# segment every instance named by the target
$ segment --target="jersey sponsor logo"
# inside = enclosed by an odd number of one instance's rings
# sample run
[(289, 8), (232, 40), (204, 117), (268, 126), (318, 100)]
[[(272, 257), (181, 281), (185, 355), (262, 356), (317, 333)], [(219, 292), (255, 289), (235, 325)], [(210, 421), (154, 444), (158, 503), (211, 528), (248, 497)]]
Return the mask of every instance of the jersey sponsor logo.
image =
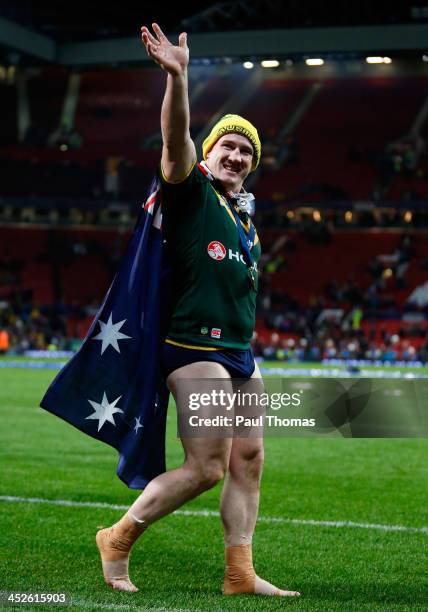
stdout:
[(229, 260), (235, 260), (245, 265), (245, 260), (242, 254), (237, 251), (231, 251), (233, 250), (229, 248), (228, 251), (228, 256)]
[(221, 336), (221, 329), (219, 328), (212, 328), (211, 331), (211, 337), (214, 338), (220, 338)]
[(213, 241), (208, 244), (207, 250), (210, 257), (217, 261), (220, 261), (224, 259), (226, 255), (226, 249), (222, 243), (218, 241)]

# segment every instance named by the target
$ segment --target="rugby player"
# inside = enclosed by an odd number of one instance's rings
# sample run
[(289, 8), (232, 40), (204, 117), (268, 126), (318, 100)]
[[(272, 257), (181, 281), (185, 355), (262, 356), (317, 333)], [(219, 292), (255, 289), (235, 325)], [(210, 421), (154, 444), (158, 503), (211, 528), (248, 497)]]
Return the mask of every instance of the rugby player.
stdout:
[[(180, 393), (180, 380), (222, 379), (225, 389), (231, 390), (233, 379), (256, 379), (261, 384), (261, 376), (250, 347), (254, 327), (257, 286), (257, 262), (260, 256), (260, 244), (250, 217), (252, 196), (243, 189), (244, 180), (260, 161), (261, 146), (256, 127), (239, 115), (225, 115), (213, 128), (203, 144), (203, 162), (198, 165), (195, 146), (190, 136), (190, 118), (187, 75), (189, 56), (186, 33), (180, 33), (178, 46), (172, 45), (157, 24), (152, 24), (153, 32), (144, 26), (140, 30), (148, 54), (167, 74), (167, 83), (161, 111), (161, 125), (163, 144), (161, 163), (163, 230), (170, 259), (174, 268), (174, 308), (162, 356), (162, 368), (179, 413), (185, 409), (185, 394)], [(224, 595), (247, 593), (259, 595), (298, 596), (299, 592), (282, 590), (257, 576), (252, 562), (252, 539), (258, 512), (261, 474), (264, 454), (262, 437), (182, 437), (185, 459), (182, 466), (164, 473), (151, 481), (117, 524), (98, 532), (97, 538), (106, 584), (121, 591), (138, 591), (129, 578), (128, 564), (131, 548), (139, 536), (153, 523), (224, 479), (221, 501), (221, 517), (224, 530), (225, 558)], [(208, 405), (198, 415), (213, 414)]]

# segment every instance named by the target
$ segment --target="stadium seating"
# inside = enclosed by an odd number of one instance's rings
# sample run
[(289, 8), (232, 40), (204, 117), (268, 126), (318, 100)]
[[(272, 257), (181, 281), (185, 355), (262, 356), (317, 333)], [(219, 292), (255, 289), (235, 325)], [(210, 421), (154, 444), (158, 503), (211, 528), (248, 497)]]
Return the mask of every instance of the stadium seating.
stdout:
[[(288, 239), (294, 243), (294, 249), (286, 248), (283, 252), (285, 263), (272, 278), (271, 285), (272, 289), (285, 292), (302, 305), (306, 305), (313, 296), (325, 296), (325, 288), (332, 279), (342, 283), (352, 279), (364, 292), (373, 281), (368, 269), (369, 260), (377, 255), (392, 254), (399, 245), (399, 233), (377, 230), (364, 232), (360, 231), (335, 231), (325, 243), (316, 243), (307, 235), (292, 230), (287, 232)], [(422, 261), (428, 257), (428, 247), (425, 243), (422, 234), (416, 241), (417, 256), (411, 260), (405, 277), (406, 287), (398, 289), (393, 278), (386, 282), (385, 292), (390, 295), (397, 306), (402, 307), (413, 287), (426, 280), (426, 272), (421, 265)], [(281, 235), (281, 230), (270, 231), (262, 235), (262, 243), (272, 244), (275, 238)], [(333, 306), (334, 304), (326, 298), (326, 306)]]
[[(312, 105), (302, 118), (295, 132), (299, 151), (297, 164), (286, 165), (280, 170), (273, 172), (266, 171), (257, 184), (257, 194), (268, 199), (276, 193), (282, 194), (285, 200), (295, 199), (299, 196), (307, 201), (320, 200), (320, 185), (336, 187), (341, 199), (372, 199), (376, 180), (376, 163), (387, 145), (407, 133), (426, 96), (427, 77), (367, 77), (331, 79), (322, 82), (322, 86)], [(286, 82), (282, 80), (283, 101), (286, 105)], [(256, 122), (262, 119), (264, 115), (253, 117)], [(323, 199), (328, 199), (328, 189)], [(304, 82), (309, 88), (310, 82)]]
[(314, 80), (299, 80), (272, 78), (267, 78), (262, 81), (261, 85), (242, 110), (242, 114), (255, 124), (263, 138), (273, 139), (299, 105)]
[(105, 155), (115, 155), (138, 150), (142, 144), (143, 138), (159, 127), (159, 110), (161, 103), (165, 77), (160, 70), (142, 69), (106, 69), (83, 72), (75, 124), (78, 132), (82, 137), (85, 148), (103, 150)]
[[(165, 78), (161, 71), (148, 68), (83, 70), (74, 125), (82, 141), (80, 149), (64, 151), (44, 148), (47, 138), (59, 125), (68, 76), (66, 69), (44, 68), (29, 74), (28, 87), (32, 126), (23, 145), (13, 141), (13, 130), (16, 123), (16, 94), (13, 87), (2, 84), (1, 91), (8, 119), (0, 142), (9, 148), (0, 150), (0, 158), (8, 163), (0, 184), (0, 195), (24, 195), (26, 183), (34, 194), (56, 196), (62, 187), (72, 197), (100, 194), (103, 188), (104, 159), (109, 156), (121, 157), (124, 175), (124, 197), (135, 198), (136, 189), (127, 185), (138, 184), (138, 169), (143, 168), (150, 174), (159, 161), (159, 150), (146, 151), (151, 136), (159, 132), (159, 114)], [(301, 201), (309, 203), (333, 200), (365, 200), (373, 198), (381, 161), (387, 145), (404, 136), (409, 130), (426, 96), (427, 77), (423, 76), (399, 76), (359, 77), (322, 78), (319, 90), (292, 133), (295, 149), (294, 157), (277, 170), (262, 168), (254, 189), (257, 197), (264, 200)], [(284, 146), (278, 135), (315, 82), (314, 78), (297, 79), (268, 74), (240, 111), (258, 126), (263, 142)], [(194, 136), (245, 81), (248, 72), (220, 71), (208, 67), (203, 81), (199, 75), (191, 80), (190, 92), (200, 91), (192, 104), (192, 132)], [(387, 194), (390, 199), (398, 199), (405, 193), (424, 195), (427, 189), (428, 166), (426, 160), (421, 160), (420, 176), (394, 176)]]
[[(12, 258), (22, 263), (16, 284), (0, 288), (0, 296), (6, 299), (12, 289), (31, 289), (37, 303), (49, 305), (60, 297), (65, 304), (92, 305), (99, 303), (111, 281), (130, 234), (117, 229), (69, 229), (65, 228), (45, 229), (27, 226), (23, 227), (0, 227), (0, 239), (3, 250), (3, 260)], [(325, 307), (343, 308), (347, 312), (352, 304), (344, 299), (338, 303), (327, 296), (326, 287), (333, 279), (341, 285), (352, 279), (363, 294), (374, 280), (368, 269), (369, 260), (375, 256), (392, 254), (400, 244), (398, 232), (376, 231), (337, 231), (332, 233), (327, 244), (318, 244), (306, 235), (290, 229), (284, 254), (284, 263), (274, 275), (263, 271), (263, 279), (270, 277), (270, 290), (282, 294), (286, 294), (296, 301), (303, 312), (315, 298), (322, 298)], [(394, 317), (394, 313), (403, 312), (408, 297), (414, 287), (425, 282), (427, 273), (422, 264), (428, 257), (428, 246), (424, 241), (422, 235), (414, 234), (415, 254), (410, 260), (404, 279), (404, 286), (398, 286), (394, 278), (386, 279), (385, 288), (379, 293), (393, 305), (393, 309), (384, 308), (385, 325), (392, 325), (388, 318)], [(281, 230), (271, 230), (261, 234), (261, 244), (269, 245), (281, 234)], [(292, 250), (287, 247), (290, 242), (294, 244)], [(263, 326), (259, 318), (259, 330)], [(81, 326), (84, 334), (86, 326)]]
[[(82, 140), (81, 147), (64, 150), (46, 146), (46, 140), (59, 125), (69, 75), (66, 70), (55, 68), (37, 69), (29, 74), (28, 87), (32, 126), (24, 143), (18, 143), (13, 128), (16, 123), (16, 93), (13, 86), (0, 83), (2, 99), (8, 121), (0, 136), (0, 161), (2, 168), (0, 195), (4, 203), (18, 201), (24, 212), (10, 216), (9, 221), (31, 221), (34, 202), (45, 202), (47, 224), (50, 220), (49, 211), (58, 213), (61, 222), (71, 222), (70, 202), (87, 207), (93, 202), (93, 212), (115, 198), (130, 203), (139, 202), (159, 161), (159, 110), (166, 76), (156, 69), (107, 68), (102, 70), (83, 70), (74, 126)], [(379, 177), (379, 164), (388, 145), (407, 134), (426, 96), (426, 76), (355, 77), (321, 79), (318, 91), (292, 133), (294, 151), (277, 170), (263, 166), (253, 189), (258, 200), (272, 207), (275, 215), (297, 205), (372, 199)], [(0, 227), (0, 236), (5, 256), (23, 262), (13, 284), (0, 285), (0, 298), (14, 290), (29, 289), (37, 303), (50, 305), (60, 299), (68, 304), (95, 305), (104, 294), (128, 236), (117, 229), (48, 229), (27, 225), (22, 228)], [(317, 226), (311, 215), (299, 230), (280, 227), (260, 231), (265, 255), (276, 238), (287, 233), (288, 242), (282, 252), (284, 262), (270, 277), (270, 290), (287, 295), (303, 310), (321, 298), (324, 306), (350, 308), (350, 302), (334, 302), (326, 294), (326, 285), (334, 278), (340, 285), (352, 279), (363, 294), (374, 281), (367, 267), (371, 258), (393, 253), (399, 243), (399, 230), (337, 230), (326, 234), (324, 242), (314, 239)], [(316, 81), (266, 72), (259, 87), (239, 111), (257, 125), (264, 144), (284, 147), (284, 128)], [(234, 67), (230, 70), (209, 68), (195, 73), (190, 84), (193, 137), (220, 110), (252, 73)], [(381, 293), (387, 306), (380, 308), (389, 331), (393, 331), (412, 289), (426, 281), (426, 270), (421, 263), (428, 259), (428, 246), (415, 231), (416, 249), (400, 284), (394, 276), (384, 279)], [(386, 194), (392, 200), (400, 200), (405, 193), (411, 209), (412, 199), (426, 198), (428, 169), (426, 156), (414, 172), (391, 175)], [(118, 158), (119, 185), (115, 193), (106, 190), (106, 158)], [(68, 319), (69, 333), (84, 334), (91, 320), (80, 315)], [(258, 330), (263, 336), (263, 320), (259, 319)], [(340, 207), (330, 214), (342, 214)], [(427, 128), (420, 136), (427, 138)]]

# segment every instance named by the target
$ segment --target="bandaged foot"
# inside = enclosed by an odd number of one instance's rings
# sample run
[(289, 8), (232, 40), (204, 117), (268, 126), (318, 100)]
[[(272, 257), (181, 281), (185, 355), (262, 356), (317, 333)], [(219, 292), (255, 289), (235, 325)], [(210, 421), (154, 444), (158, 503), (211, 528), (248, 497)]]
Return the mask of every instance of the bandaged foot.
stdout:
[(96, 535), (96, 543), (100, 553), (102, 564), (103, 573), (106, 584), (115, 589), (123, 591), (135, 592), (139, 589), (129, 580), (128, 566), (131, 547), (136, 540), (147, 527), (146, 523), (137, 521), (125, 514), (120, 521), (111, 527), (98, 531)]
[(244, 594), (253, 594), (260, 595), (279, 596), (283, 597), (288, 596), (300, 596), (299, 592), (282, 590), (257, 576), (254, 569), (252, 559), (252, 546), (251, 545), (230, 546), (225, 548), (226, 566), (223, 589), (223, 594), (227, 595)]

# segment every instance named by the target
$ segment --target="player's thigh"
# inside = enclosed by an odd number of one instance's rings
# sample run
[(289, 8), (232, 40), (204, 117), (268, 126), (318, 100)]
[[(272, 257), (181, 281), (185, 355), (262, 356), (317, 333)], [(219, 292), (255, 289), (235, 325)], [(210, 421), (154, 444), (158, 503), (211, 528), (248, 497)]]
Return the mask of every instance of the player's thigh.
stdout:
[(230, 375), (224, 366), (219, 363), (208, 361), (198, 361), (176, 369), (168, 376), (166, 381), (168, 388), (174, 396), (175, 400), (179, 389), (180, 380), (193, 380), (196, 382), (205, 379), (220, 379), (231, 382)]
[[(241, 470), (246, 470), (250, 463), (254, 465), (263, 463), (264, 455), (263, 432), (263, 426), (257, 425), (240, 427), (235, 429), (229, 461), (229, 471), (233, 472), (237, 472)], [(264, 400), (265, 394), (265, 389), (261, 373), (257, 362), (255, 362), (255, 369), (250, 379), (241, 381), (233, 381), (234, 391), (239, 394), (242, 399), (241, 404), (235, 407), (235, 414), (241, 414), (245, 418), (250, 418), (257, 423), (263, 423), (266, 408)]]
[(258, 379), (262, 379), (262, 377), (259, 366), (257, 362), (258, 361), (254, 361), (255, 368), (253, 373), (251, 377), (252, 379), (256, 378)]
[(167, 379), (167, 385), (175, 400), (179, 425), (180, 436), (184, 449), (186, 460), (199, 465), (213, 464), (217, 463), (226, 469), (228, 465), (232, 439), (231, 427), (219, 425), (214, 427), (206, 424), (208, 420), (225, 413), (224, 407), (218, 405), (219, 392), (223, 391), (226, 396), (233, 393), (233, 389), (230, 374), (220, 363), (208, 362), (196, 362), (179, 368), (170, 374)]

